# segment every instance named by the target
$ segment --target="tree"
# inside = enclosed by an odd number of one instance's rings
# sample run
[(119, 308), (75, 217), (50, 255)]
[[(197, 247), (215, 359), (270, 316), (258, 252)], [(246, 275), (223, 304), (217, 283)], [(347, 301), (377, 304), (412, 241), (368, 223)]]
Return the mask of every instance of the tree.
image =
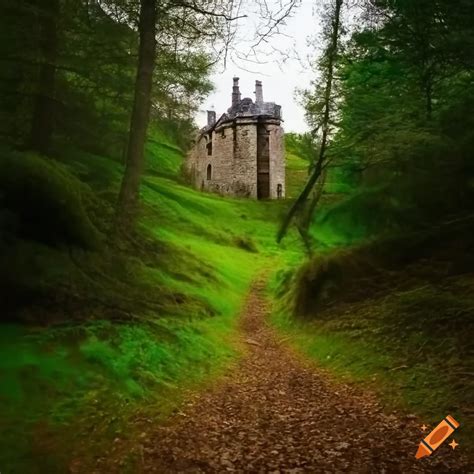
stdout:
[(317, 156), (317, 145), (314, 138), (311, 133), (307, 132), (301, 134), (297, 133), (290, 132), (285, 134), (285, 148), (292, 153), (308, 161), (308, 174), (311, 170), (313, 161), (315, 156)]
[[(151, 35), (159, 42), (164, 39), (167, 45), (172, 44), (177, 52), (184, 46), (191, 50), (195, 49), (197, 44), (205, 44), (215, 50), (215, 61), (226, 56), (235, 37), (235, 31), (230, 25), (247, 15), (239, 14), (243, 2), (228, 2), (224, 0), (208, 1), (199, 1), (173, 0), (159, 4), (159, 15), (157, 15), (157, 3), (150, 0), (140, 0), (140, 17), (138, 27), (140, 33), (139, 60), (135, 92), (135, 97), (130, 130), (125, 174), (121, 185), (117, 214), (118, 227), (131, 227), (135, 218), (139, 194), (140, 178), (143, 165), (143, 153), (151, 104), (151, 90), (156, 48), (155, 43), (151, 44)], [(278, 13), (274, 15), (265, 2), (255, 2), (260, 10), (262, 18), (267, 20), (258, 34), (255, 42), (251, 49), (255, 48), (278, 30), (278, 26), (291, 12), (298, 0), (288, 0), (288, 2), (281, 1), (277, 6)], [(129, 17), (130, 2), (125, 1), (117, 15)], [(150, 16), (159, 22), (152, 26)], [(145, 8), (148, 14), (144, 18)]]
[[(203, 97), (212, 87), (208, 79), (211, 68), (219, 60), (226, 59), (234, 41), (244, 2), (193, 0), (27, 0), (23, 2), (3, 2), (0, 9), (0, 133), (11, 146), (32, 148), (42, 153), (53, 151), (60, 155), (62, 147), (78, 148), (88, 152), (124, 158), (126, 166), (117, 206), (117, 224), (125, 226), (133, 224), (139, 193), (140, 178), (149, 121), (153, 120), (189, 130), (193, 112)], [(249, 50), (253, 50), (274, 33), (299, 0), (275, 1), (275, 12), (263, 0), (244, 5), (261, 20), (257, 27), (258, 32)]]
[[(376, 18), (376, 26), (373, 30), (381, 44), (404, 65), (405, 69), (416, 78), (423, 101), (424, 114), (427, 121), (432, 119), (434, 103), (438, 103), (437, 90), (438, 86), (453, 69), (464, 69), (467, 63), (472, 64), (473, 53), (466, 50), (466, 45), (472, 45), (472, 21), (473, 9), (472, 2), (461, 0), (454, 3), (448, 0), (419, 0), (415, 2), (407, 0), (366, 0), (365, 8), (372, 19)], [(471, 29), (466, 25), (471, 17)]]
[(125, 172), (120, 191), (118, 213), (118, 218), (121, 224), (129, 225), (137, 204), (140, 180), (143, 166), (143, 159), (144, 149), (150, 114), (151, 102), (151, 95), (155, 62), (156, 42), (156, 25), (157, 9), (156, 0), (140, 0), (139, 34), (140, 34), (138, 67), (135, 85), (135, 93), (130, 128)]
[[(411, 219), (417, 224), (438, 217), (448, 209), (452, 212), (461, 205), (462, 195), (467, 195), (467, 170), (472, 168), (472, 159), (469, 149), (472, 145), (472, 124), (466, 111), (472, 101), (473, 68), (472, 55), (465, 46), (473, 43), (473, 29), (466, 26), (465, 17), (472, 16), (474, 5), (463, 1), (454, 3), (441, 0), (434, 2), (411, 2), (403, 0), (376, 0), (367, 2), (364, 21), (358, 24), (338, 61), (337, 76), (336, 126), (328, 151), (332, 165), (327, 169), (332, 182), (337, 172), (350, 184), (354, 206), (366, 199), (379, 201), (373, 205), (382, 215), (377, 216), (374, 210), (363, 215), (364, 222), (377, 221), (387, 226), (391, 218), (402, 210), (405, 222)], [(318, 109), (311, 104), (311, 111)]]
[[(306, 105), (313, 128), (313, 135), (320, 133), (320, 144), (317, 156), (314, 161), (313, 169), (305, 186), (285, 217), (278, 232), (277, 241), (280, 242), (285, 235), (294, 217), (299, 213), (302, 220), (298, 226), (301, 235), (309, 252), (308, 230), (314, 211), (321, 195), (321, 187), (315, 190), (315, 186), (319, 178), (324, 177), (327, 164), (327, 149), (334, 115), (335, 103), (333, 95), (334, 73), (339, 52), (341, 29), (341, 12), (343, 0), (335, 0), (327, 17), (324, 34), (327, 41), (327, 45), (319, 64), (322, 75), (322, 87), (315, 83), (315, 94), (307, 93)], [(308, 197), (315, 191), (309, 204), (307, 203)]]

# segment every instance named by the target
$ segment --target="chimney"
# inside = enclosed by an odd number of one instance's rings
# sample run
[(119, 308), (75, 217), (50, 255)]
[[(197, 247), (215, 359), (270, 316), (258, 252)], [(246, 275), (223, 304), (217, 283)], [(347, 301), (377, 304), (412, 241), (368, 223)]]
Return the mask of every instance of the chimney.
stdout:
[(263, 91), (262, 82), (258, 80), (256, 80), (255, 86), (256, 104), (260, 105), (263, 104)]
[(237, 106), (241, 99), (241, 96), (239, 88), (239, 78), (234, 76), (233, 81), (232, 101), (232, 107)]
[(210, 127), (215, 124), (216, 120), (216, 113), (217, 112), (208, 110), (207, 113), (207, 126)]

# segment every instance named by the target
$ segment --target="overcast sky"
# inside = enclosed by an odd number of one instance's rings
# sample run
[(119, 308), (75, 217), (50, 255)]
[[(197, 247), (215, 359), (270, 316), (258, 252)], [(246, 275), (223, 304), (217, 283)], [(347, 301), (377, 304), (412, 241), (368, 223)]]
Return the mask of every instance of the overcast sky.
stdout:
[[(243, 98), (248, 97), (254, 98), (255, 80), (261, 80), (263, 84), (264, 101), (275, 102), (282, 106), (283, 124), (285, 131), (304, 132), (308, 129), (304, 119), (304, 111), (295, 99), (295, 89), (308, 87), (315, 74), (309, 69), (308, 57), (314, 53), (307, 45), (308, 36), (314, 36), (320, 32), (320, 23), (318, 16), (313, 7), (314, 0), (303, 0), (292, 16), (281, 29), (282, 34), (272, 38), (269, 45), (261, 51), (260, 58), (261, 64), (233, 60), (229, 60), (225, 70), (221, 64), (212, 76), (212, 80), (215, 85), (215, 91), (206, 99), (195, 119), (200, 127), (206, 125), (206, 110), (215, 110), (218, 117), (231, 106), (232, 79), (235, 75), (240, 78), (240, 90)], [(241, 21), (240, 34), (245, 42), (245, 34), (250, 37), (255, 30), (255, 19), (251, 17)], [(273, 49), (290, 53), (290, 57), (283, 61), (284, 56)], [(244, 44), (241, 49), (246, 49)]]

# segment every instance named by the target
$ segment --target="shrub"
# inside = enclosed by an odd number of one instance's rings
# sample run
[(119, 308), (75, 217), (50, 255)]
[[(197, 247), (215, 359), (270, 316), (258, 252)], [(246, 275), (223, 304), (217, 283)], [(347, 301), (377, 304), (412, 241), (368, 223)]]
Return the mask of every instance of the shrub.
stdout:
[(470, 214), (413, 232), (405, 232), (365, 242), (350, 248), (317, 255), (301, 266), (295, 274), (293, 280), (285, 282), (286, 291), (291, 299), (290, 304), (295, 315), (312, 316), (325, 307), (347, 301), (358, 301), (391, 291), (396, 287), (401, 291), (410, 287), (410, 278), (418, 278), (425, 282), (432, 279), (436, 282), (440, 278), (472, 272), (474, 261), (472, 257), (472, 235), (474, 231), (474, 215)]

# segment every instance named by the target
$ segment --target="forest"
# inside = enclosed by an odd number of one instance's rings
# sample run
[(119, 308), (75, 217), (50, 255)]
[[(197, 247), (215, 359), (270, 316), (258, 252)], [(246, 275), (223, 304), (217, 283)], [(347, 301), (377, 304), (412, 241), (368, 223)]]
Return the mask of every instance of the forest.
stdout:
[[(466, 0), (4, 0), (0, 9), (0, 473), (285, 472), (474, 472), (474, 2)], [(296, 91), (294, 100), (303, 108), (308, 131), (285, 133), (286, 199), (263, 200), (224, 196), (192, 187), (185, 162), (200, 132), (195, 119), (207, 97), (216, 89), (215, 72), (237, 57), (257, 62), (259, 48), (273, 43), (306, 2), (314, 6), (315, 33), (309, 32), (311, 82)], [(237, 40), (243, 20), (251, 18), (255, 31), (248, 50)], [(441, 421), (449, 432), (438, 443), (430, 435)]]

